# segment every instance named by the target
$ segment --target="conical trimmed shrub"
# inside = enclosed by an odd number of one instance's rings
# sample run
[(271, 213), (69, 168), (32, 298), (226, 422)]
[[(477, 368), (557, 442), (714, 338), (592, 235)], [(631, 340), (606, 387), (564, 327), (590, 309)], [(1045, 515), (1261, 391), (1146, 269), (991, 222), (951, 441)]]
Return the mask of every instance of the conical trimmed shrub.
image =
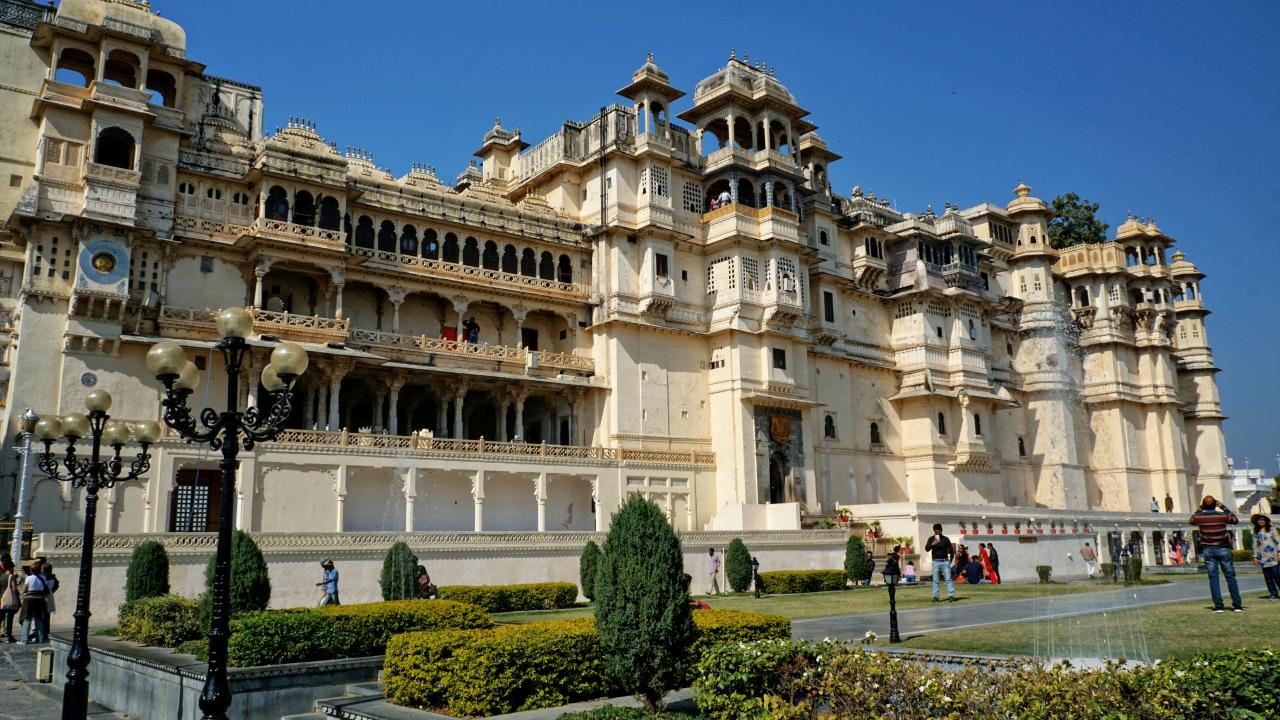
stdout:
[(379, 578), (383, 600), (395, 600), (414, 599), (418, 597), (418, 587), (415, 575), (416, 567), (411, 549), (405, 542), (396, 542), (387, 550)]
[(613, 515), (595, 581), (596, 608), (595, 621), (609, 668), (625, 689), (639, 696), (650, 709), (655, 708), (665, 693), (681, 686), (689, 659), (689, 649), (696, 636), (684, 574), (681, 543), (658, 505), (634, 495)]
[(169, 562), (166, 550), (162, 544), (156, 541), (145, 541), (134, 549), (127, 570), (125, 596), (126, 602), (147, 598), (163, 596), (169, 593)]
[(580, 584), (583, 595), (590, 600), (595, 600), (595, 581), (601, 554), (600, 548), (593, 540), (589, 540), (582, 551), (580, 558)]
[(745, 544), (738, 538), (734, 538), (727, 547), (725, 554), (725, 568), (727, 580), (730, 587), (734, 592), (745, 592), (749, 589), (752, 579), (751, 556)]
[[(246, 612), (266, 609), (272, 593), (267, 564), (257, 544), (247, 532), (236, 529), (233, 533), (231, 569), (229, 588), (231, 617)], [(205, 574), (206, 591), (201, 597), (201, 617), (205, 628), (209, 626), (212, 609), (212, 587), (216, 561), (216, 555), (209, 559)]]
[(862, 539), (857, 536), (850, 536), (847, 540), (844, 567), (846, 572), (855, 585), (863, 581), (868, 575), (870, 568), (866, 556), (866, 548)]

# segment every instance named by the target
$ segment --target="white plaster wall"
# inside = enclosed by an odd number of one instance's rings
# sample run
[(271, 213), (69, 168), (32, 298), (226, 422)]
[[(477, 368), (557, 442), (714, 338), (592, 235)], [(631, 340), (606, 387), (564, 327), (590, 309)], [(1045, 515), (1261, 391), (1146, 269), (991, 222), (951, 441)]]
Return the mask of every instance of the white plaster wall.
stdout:
[[(291, 465), (260, 468), (261, 477), (258, 481), (259, 511), (255, 513), (256, 522), (254, 530), (260, 532), (301, 532), (335, 528), (336, 506), (334, 488), (334, 469), (321, 466)], [(375, 493), (368, 500), (370, 505), (385, 500), (387, 494), (377, 492), (384, 488), (370, 488), (368, 492)]]
[(347, 480), (347, 496), (344, 505), (344, 531), (386, 531), (403, 530), (405, 521), (405, 499), (402, 485), (391, 469), (382, 468), (350, 468)]
[(487, 472), (485, 479), (484, 527), (485, 531), (529, 531), (537, 529), (537, 505), (534, 493), (536, 487), (529, 477)]
[(231, 306), (244, 306), (250, 304), (249, 291), (238, 268), (232, 264), (216, 257), (212, 262), (212, 272), (206, 273), (200, 271), (201, 256), (183, 256), (176, 259), (167, 277), (166, 303), (176, 307), (185, 307), (215, 309)]
[(416, 493), (414, 512), (414, 529), (422, 531), (466, 531), (474, 529), (474, 503), (470, 492), (471, 479), (461, 474), (428, 470), (420, 472), (416, 482)]

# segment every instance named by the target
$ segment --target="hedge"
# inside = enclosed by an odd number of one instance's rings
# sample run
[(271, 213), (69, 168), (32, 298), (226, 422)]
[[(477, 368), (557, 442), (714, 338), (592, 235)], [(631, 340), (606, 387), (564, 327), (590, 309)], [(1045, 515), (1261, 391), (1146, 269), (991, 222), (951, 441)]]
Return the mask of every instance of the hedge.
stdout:
[(846, 589), (848, 576), (844, 570), (791, 570), (789, 571), (774, 571), (759, 573), (764, 592), (772, 594), (786, 594), (841, 590)]
[(1280, 676), (1280, 652), (1274, 649), (1235, 650), (1183, 659), (1167, 659), (1154, 666), (1128, 666), (1112, 661), (1099, 668), (1078, 670), (1065, 663), (1050, 666), (1034, 661), (975, 661), (958, 668), (939, 667), (922, 658), (912, 660), (843, 643), (765, 642), (718, 646), (701, 657), (695, 682), (697, 705), (710, 720), (884, 717), (888, 707), (897, 720), (964, 718), (968, 720), (1111, 720), (1121, 718), (1152, 720), (1218, 720), (1274, 717), (1274, 686)]
[(1253, 558), (1251, 550), (1241, 549), (1233, 549), (1231, 552), (1233, 562), (1246, 562), (1251, 563)]
[(527, 584), (470, 586), (456, 585), (439, 588), (437, 597), (442, 600), (450, 600), (478, 606), (491, 613), (558, 609), (571, 607), (577, 602), (578, 588), (574, 583), (560, 582)]
[(119, 607), (118, 632), (120, 637), (146, 645), (173, 647), (183, 642), (200, 638), (202, 634), (199, 602), (172, 594), (153, 597), (147, 597), (127, 602)]
[(229, 662), (231, 666), (243, 667), (382, 655), (391, 636), (407, 632), (490, 628), (493, 624), (487, 613), (472, 605), (440, 600), (406, 600), (310, 609), (269, 610), (243, 614), (232, 620), (232, 634), (229, 641)]
[[(584, 617), (576, 620), (501, 626), (487, 630), (416, 632), (396, 635), (387, 643), (383, 677), (386, 696), (396, 704), (432, 708), (445, 708), (457, 715), (482, 716), (555, 706), (619, 693), (619, 683), (609, 675), (593, 619)], [(725, 610), (697, 610), (693, 615), (699, 634), (690, 652), (696, 660), (711, 646), (766, 638), (781, 639), (790, 638), (790, 621), (780, 616)]]

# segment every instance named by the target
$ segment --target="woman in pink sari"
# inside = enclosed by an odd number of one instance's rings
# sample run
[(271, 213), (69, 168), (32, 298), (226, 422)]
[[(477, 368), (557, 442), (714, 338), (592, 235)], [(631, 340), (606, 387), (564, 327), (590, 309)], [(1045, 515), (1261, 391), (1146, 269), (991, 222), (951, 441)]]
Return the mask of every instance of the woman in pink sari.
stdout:
[(993, 584), (999, 584), (1000, 580), (993, 568), (987, 548), (986, 543), (980, 543), (980, 557), (986, 578)]

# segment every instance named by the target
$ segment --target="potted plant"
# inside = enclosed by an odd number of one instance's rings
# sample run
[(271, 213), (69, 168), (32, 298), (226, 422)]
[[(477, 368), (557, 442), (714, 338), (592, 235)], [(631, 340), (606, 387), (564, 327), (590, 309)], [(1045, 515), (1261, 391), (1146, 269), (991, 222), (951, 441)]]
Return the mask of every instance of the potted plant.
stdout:
[(874, 520), (870, 522), (868, 532), (868, 537), (874, 539), (879, 539), (881, 536), (881, 524), (879, 520)]
[(1014, 527), (1014, 535), (1021, 535), (1021, 521), (1016, 521)]
[(1002, 522), (1002, 527), (1001, 534), (1003, 535), (1007, 535), (1008, 533), (1008, 526), (1007, 522)]

